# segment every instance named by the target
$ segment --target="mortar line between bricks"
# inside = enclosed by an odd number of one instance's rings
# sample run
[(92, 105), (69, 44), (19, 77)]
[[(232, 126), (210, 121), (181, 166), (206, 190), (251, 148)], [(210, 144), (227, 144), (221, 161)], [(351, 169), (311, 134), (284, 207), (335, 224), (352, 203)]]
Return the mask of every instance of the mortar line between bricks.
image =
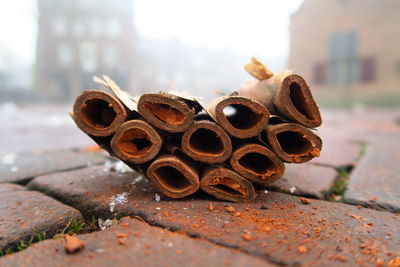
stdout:
[[(368, 143), (361, 141), (356, 143), (360, 144), (359, 153), (354, 162), (340, 167), (336, 167), (337, 175), (329, 191), (326, 195), (325, 200), (339, 202), (343, 203), (343, 197), (346, 192), (349, 180), (352, 173), (357, 168), (358, 164), (362, 159), (365, 155), (368, 148)], [(339, 201), (334, 199), (335, 195), (340, 197)], [(352, 204), (348, 203), (344, 203), (347, 204)]]

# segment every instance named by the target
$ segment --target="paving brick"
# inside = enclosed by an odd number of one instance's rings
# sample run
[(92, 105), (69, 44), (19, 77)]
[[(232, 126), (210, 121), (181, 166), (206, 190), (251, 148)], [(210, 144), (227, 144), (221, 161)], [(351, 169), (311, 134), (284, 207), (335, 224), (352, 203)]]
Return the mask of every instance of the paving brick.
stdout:
[(337, 171), (332, 168), (314, 165), (307, 163), (305, 164), (286, 164), (286, 170), (284, 175), (281, 179), (267, 186), (268, 189), (276, 190), (281, 192), (290, 193), (295, 195), (306, 196), (310, 196), (316, 198), (324, 198), (324, 193), (329, 191), (337, 175)]
[[(180, 200), (172, 200), (162, 197), (160, 202), (155, 200), (155, 192), (151, 184), (143, 180), (137, 181), (140, 176), (135, 177), (131, 174), (121, 174), (110, 172), (105, 172), (100, 168), (89, 168), (56, 175), (49, 175), (36, 178), (27, 186), (42, 190), (49, 194), (69, 202), (86, 213), (95, 214), (105, 219), (115, 217), (109, 210), (110, 199), (113, 195), (127, 193), (127, 199), (115, 204), (115, 212), (117, 216), (140, 216), (149, 223), (184, 232), (194, 237), (200, 237), (221, 245), (236, 248), (254, 255), (263, 257), (274, 263), (287, 265), (300, 264), (306, 266), (344, 266), (365, 265), (374, 266), (378, 259), (386, 263), (396, 254), (400, 245), (400, 217), (388, 212), (382, 212), (339, 203), (311, 200), (311, 204), (305, 205), (298, 197), (286, 194), (270, 192), (266, 194), (262, 192), (253, 203), (231, 203), (212, 200), (215, 209), (209, 210), (210, 199), (202, 195)], [(227, 205), (234, 208), (226, 209)]]
[(16, 191), (26, 190), (27, 189), (23, 186), (15, 184), (7, 183), (1, 183), (0, 186), (0, 194), (5, 192), (9, 192)]
[(73, 208), (65, 205), (49, 197), (37, 192), (25, 191), (12, 191), (8, 192), (4, 192), (0, 194), (0, 249), (15, 248), (17, 241), (22, 241), (26, 244), (29, 239), (37, 234), (46, 233), (46, 237), (50, 237), (64, 228), (68, 221), (75, 217), (78, 220), (83, 220), (80, 212)]
[(194, 239), (179, 233), (173, 233), (161, 228), (150, 226), (146, 223), (133, 219), (124, 217), (119, 225), (102, 231), (78, 236), (84, 243), (85, 247), (82, 251), (72, 254), (67, 254), (64, 250), (64, 239), (48, 240), (36, 244), (23, 252), (7, 256), (0, 259), (0, 265), (9, 266), (42, 266), (45, 258), (47, 265), (52, 266), (163, 266), (276, 266), (256, 257), (245, 254), (233, 249), (225, 248), (200, 239)]
[(25, 183), (35, 176), (54, 172), (63, 171), (95, 164), (99, 164), (105, 161), (102, 153), (85, 152), (76, 150), (54, 150), (52, 151), (42, 151), (21, 153), (17, 154), (9, 153), (0, 155), (0, 183), (5, 182)]
[(400, 212), (400, 181), (399, 177), (400, 169), (400, 135), (396, 138), (388, 138), (376, 139), (368, 146), (366, 154), (351, 175), (347, 190), (344, 198), (345, 202), (359, 205)]
[(320, 157), (315, 158), (309, 162), (316, 164), (326, 165), (338, 168), (353, 165), (357, 159), (360, 153), (361, 147), (361, 143), (364, 139), (356, 138), (352, 138), (350, 134), (345, 136), (341, 136), (337, 134), (337, 129), (333, 129), (321, 131), (319, 134), (323, 141), (323, 144)]

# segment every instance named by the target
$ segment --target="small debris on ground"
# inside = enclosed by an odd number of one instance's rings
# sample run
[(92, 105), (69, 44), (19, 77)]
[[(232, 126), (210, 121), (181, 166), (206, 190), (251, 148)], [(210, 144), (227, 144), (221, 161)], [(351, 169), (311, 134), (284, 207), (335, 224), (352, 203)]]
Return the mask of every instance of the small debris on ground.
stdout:
[(83, 249), (84, 248), (84, 244), (77, 236), (73, 235), (66, 235), (64, 236), (65, 242), (65, 251), (68, 253), (74, 253), (79, 251)]
[(375, 196), (371, 196), (373, 197), (370, 197), (369, 201), (372, 202), (376, 202), (377, 201), (377, 197)]
[(311, 200), (308, 199), (304, 197), (300, 197), (300, 201), (305, 204), (311, 204)]
[(226, 210), (229, 212), (233, 213), (235, 210), (235, 208), (231, 206), (227, 207), (226, 206)]
[(248, 233), (246, 232), (242, 234), (242, 238), (246, 241), (251, 241), (252, 240), (252, 236)]
[(348, 258), (343, 255), (336, 255), (335, 259), (342, 262), (347, 262)]
[(291, 194), (295, 194), (294, 193), (296, 189), (296, 187), (291, 187), (290, 189), (289, 187), (289, 191)]
[(397, 258), (394, 258), (388, 262), (388, 267), (400, 267), (400, 257), (395, 257)]
[(155, 201), (158, 202), (162, 199), (161, 198), (159, 194), (157, 193), (155, 193)]
[(298, 252), (302, 254), (307, 253), (308, 252), (308, 248), (302, 245), (298, 247)]
[(111, 219), (103, 220), (100, 218), (98, 220), (98, 224), (101, 230), (105, 230), (105, 229), (118, 224), (118, 220), (117, 219), (109, 220)]
[(212, 211), (214, 210), (214, 206), (212, 202), (210, 202), (208, 208), (211, 212)]

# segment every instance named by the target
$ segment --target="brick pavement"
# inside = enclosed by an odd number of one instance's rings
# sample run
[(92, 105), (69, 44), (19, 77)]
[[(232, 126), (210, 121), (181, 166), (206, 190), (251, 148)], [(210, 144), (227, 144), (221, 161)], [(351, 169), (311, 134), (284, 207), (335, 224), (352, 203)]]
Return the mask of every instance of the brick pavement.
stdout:
[(353, 204), (367, 206), (385, 210), (395, 211), (400, 212), (400, 138), (391, 138), (387, 137), (383, 139), (376, 139), (369, 144), (366, 154), (350, 177), (349, 185), (344, 198), (345, 202)]
[(81, 253), (67, 254), (64, 250), (64, 240), (62, 239), (44, 241), (21, 253), (5, 257), (2, 263), (7, 266), (43, 266), (43, 257), (47, 259), (46, 263), (50, 266), (65, 266), (69, 265), (78, 266), (198, 266), (277, 266), (268, 263), (258, 258), (238, 251), (213, 244), (204, 240), (194, 239), (180, 233), (173, 233), (167, 230), (151, 226), (136, 219), (124, 218), (118, 226), (103, 231), (78, 236), (84, 243), (85, 247)]
[[(400, 116), (399, 110), (377, 111), (368, 110), (360, 113), (338, 112), (324, 112), (325, 123), (319, 131), (325, 142), (321, 157), (303, 165), (289, 165), (284, 178), (269, 187), (267, 191), (262, 190), (254, 203), (233, 203), (217, 201), (201, 193), (184, 200), (171, 200), (162, 196), (160, 201), (156, 201), (156, 189), (138, 173), (113, 171), (106, 165), (100, 165), (105, 159), (89, 153), (70, 149), (78, 145), (88, 145), (92, 143), (89, 139), (69, 136), (62, 145), (62, 135), (48, 133), (67, 133), (79, 132), (63, 117), (54, 117), (54, 122), (41, 122), (38, 115), (27, 125), (18, 125), (18, 119), (10, 119), (11, 130), (2, 129), (6, 136), (0, 142), (2, 155), (0, 165), (0, 245), (15, 252), (19, 241), (29, 242), (30, 238), (39, 232), (47, 232), (46, 239), (63, 229), (74, 217), (89, 224), (92, 218), (105, 220), (130, 216), (141, 219), (145, 222), (125, 218), (122, 223), (107, 230), (78, 236), (87, 244), (84, 250), (72, 255), (64, 253), (64, 239), (42, 241), (23, 251), (0, 258), (0, 265), (41, 265), (44, 258), (53, 260), (54, 265), (65, 266), (71, 264), (82, 265), (116, 263), (129, 263), (134, 260), (136, 265), (170, 262), (175, 265), (189, 264), (189, 258), (194, 265), (235, 265), (242, 266), (250, 264), (313, 266), (385, 266), (399, 258), (400, 237), (400, 216), (392, 211), (398, 211), (399, 205), (400, 182), (398, 178), (398, 142), (400, 135), (400, 126), (397, 121)], [(339, 169), (350, 171), (348, 190), (344, 193), (344, 203), (331, 202), (324, 198), (334, 185)], [(9, 142), (9, 137), (25, 128), (37, 128), (36, 134), (31, 134), (26, 145), (22, 142)], [(121, 244), (116, 235), (121, 232), (128, 234)], [(301, 195), (322, 200), (311, 199), (311, 204), (305, 204)], [(48, 131), (36, 126), (54, 123)], [(47, 148), (64, 148), (60, 150), (37, 152)], [(45, 131), (46, 143), (38, 138)], [(134, 231), (147, 234), (135, 237)], [(26, 187), (15, 184), (29, 182)], [(16, 117), (25, 118), (24, 111)], [(201, 257), (200, 251), (210, 257)], [(169, 241), (174, 245), (170, 250)], [(7, 251), (1, 250), (1, 256)], [(212, 201), (213, 208), (208, 207)]]
[(0, 154), (0, 160), (2, 164), (0, 164), (0, 182), (26, 183), (32, 178), (43, 174), (69, 170), (103, 163), (105, 160), (103, 153), (99, 153), (87, 152), (70, 149), (66, 149), (64, 150), (40, 151), (16, 153), (8, 153)]

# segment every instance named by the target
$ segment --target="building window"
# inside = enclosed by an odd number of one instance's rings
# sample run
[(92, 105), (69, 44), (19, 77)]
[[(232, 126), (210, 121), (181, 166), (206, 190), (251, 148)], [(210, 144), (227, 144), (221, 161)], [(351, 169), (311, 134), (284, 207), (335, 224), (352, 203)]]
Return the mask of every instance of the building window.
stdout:
[(100, 36), (102, 32), (102, 25), (101, 20), (93, 18), (94, 19), (89, 20), (89, 22), (88, 24), (90, 33), (94, 36)]
[(73, 26), (73, 34), (77, 37), (82, 37), (85, 33), (85, 27), (82, 21), (78, 20), (76, 21), (74, 21)]
[(52, 28), (54, 35), (61, 37), (66, 35), (67, 33), (67, 25), (66, 20), (62, 17), (58, 17), (53, 20)]
[(118, 60), (118, 51), (115, 46), (113, 46), (109, 45), (104, 47), (103, 55), (103, 59), (104, 63), (107, 68), (113, 68), (117, 66)]
[(376, 66), (374, 58), (370, 57), (368, 58), (364, 58), (360, 60), (360, 74), (359, 80), (362, 82), (371, 82), (375, 80), (375, 74)]
[(116, 38), (120, 36), (122, 31), (120, 22), (118, 19), (114, 18), (111, 18), (107, 20), (106, 28), (108, 36), (112, 38)]
[(326, 78), (327, 70), (326, 66), (327, 67), (325, 63), (317, 63), (314, 65), (313, 72), (313, 80), (315, 84), (322, 84), (326, 83)]
[(65, 43), (61, 43), (57, 48), (57, 59), (60, 66), (67, 67), (71, 66), (73, 62), (73, 53), (72, 49), (70, 45)]
[(86, 41), (80, 44), (79, 48), (80, 60), (81, 68), (86, 72), (94, 72), (98, 67), (98, 48), (94, 42)]
[(351, 32), (333, 33), (331, 37), (330, 44), (330, 68), (329, 77), (330, 83), (335, 84), (349, 84), (357, 81), (357, 39), (357, 34), (352, 31)]

